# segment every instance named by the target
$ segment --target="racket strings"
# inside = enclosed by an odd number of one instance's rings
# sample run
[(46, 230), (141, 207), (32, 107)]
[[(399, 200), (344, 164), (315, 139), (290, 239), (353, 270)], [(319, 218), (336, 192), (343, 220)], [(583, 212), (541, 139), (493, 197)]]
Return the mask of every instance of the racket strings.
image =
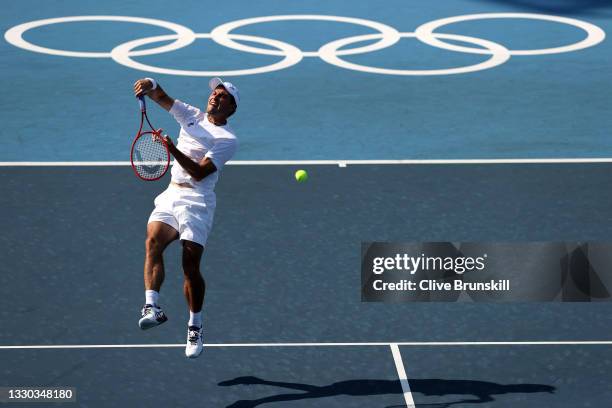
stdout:
[(136, 171), (142, 178), (150, 180), (160, 178), (165, 172), (167, 168), (169, 159), (169, 154), (161, 135), (161, 134), (153, 132), (147, 132), (141, 134), (134, 143), (133, 150), (133, 166)]

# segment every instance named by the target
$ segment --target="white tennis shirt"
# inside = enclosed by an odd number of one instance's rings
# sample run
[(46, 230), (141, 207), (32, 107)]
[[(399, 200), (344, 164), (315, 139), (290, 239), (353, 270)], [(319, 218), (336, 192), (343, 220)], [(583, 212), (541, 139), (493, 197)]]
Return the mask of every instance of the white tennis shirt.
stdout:
[(181, 167), (179, 163), (175, 160), (171, 170), (172, 181), (178, 183), (188, 183), (204, 195), (214, 199), (214, 189), (223, 165), (233, 156), (238, 147), (238, 141), (230, 125), (216, 126), (209, 121), (206, 113), (197, 108), (176, 99), (170, 112), (181, 127), (176, 147), (188, 157), (197, 162), (208, 156), (218, 170), (200, 181), (196, 181)]

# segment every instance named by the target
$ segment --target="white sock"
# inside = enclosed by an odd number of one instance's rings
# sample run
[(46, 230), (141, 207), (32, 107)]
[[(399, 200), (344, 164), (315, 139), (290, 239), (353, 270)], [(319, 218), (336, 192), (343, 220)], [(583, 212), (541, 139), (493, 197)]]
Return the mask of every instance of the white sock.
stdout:
[(157, 291), (153, 290), (146, 290), (145, 293), (145, 303), (157, 306), (159, 298), (159, 294)]
[(191, 326), (202, 327), (202, 313), (201, 311), (196, 313), (190, 311), (190, 317), (189, 319), (188, 326)]

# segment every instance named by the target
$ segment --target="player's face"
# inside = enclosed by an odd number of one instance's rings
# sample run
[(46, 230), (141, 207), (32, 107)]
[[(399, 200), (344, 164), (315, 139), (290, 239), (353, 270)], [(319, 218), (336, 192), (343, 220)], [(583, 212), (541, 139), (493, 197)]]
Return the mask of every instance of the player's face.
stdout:
[(233, 98), (227, 91), (222, 85), (213, 90), (208, 99), (207, 112), (209, 114), (227, 117), (232, 113), (234, 109), (234, 105)]

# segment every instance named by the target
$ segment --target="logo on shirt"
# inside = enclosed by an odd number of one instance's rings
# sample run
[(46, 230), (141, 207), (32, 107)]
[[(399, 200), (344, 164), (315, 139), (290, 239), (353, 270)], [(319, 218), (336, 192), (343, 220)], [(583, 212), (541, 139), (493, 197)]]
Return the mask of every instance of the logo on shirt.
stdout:
[(194, 125), (195, 123), (196, 122), (191, 122), (189, 123), (188, 123), (187, 127), (190, 127)]

